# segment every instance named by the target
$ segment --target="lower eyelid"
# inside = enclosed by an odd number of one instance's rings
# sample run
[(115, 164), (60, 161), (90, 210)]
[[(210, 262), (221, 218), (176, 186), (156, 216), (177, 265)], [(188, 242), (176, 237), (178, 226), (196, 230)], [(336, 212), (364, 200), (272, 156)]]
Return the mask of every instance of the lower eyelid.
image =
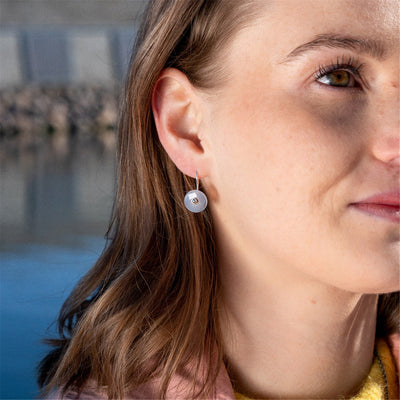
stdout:
[(357, 93), (358, 94), (363, 91), (362, 86), (348, 87), (328, 85), (315, 80), (315, 82), (314, 82), (319, 88), (338, 92), (339, 91), (343, 92), (343, 94), (353, 94)]

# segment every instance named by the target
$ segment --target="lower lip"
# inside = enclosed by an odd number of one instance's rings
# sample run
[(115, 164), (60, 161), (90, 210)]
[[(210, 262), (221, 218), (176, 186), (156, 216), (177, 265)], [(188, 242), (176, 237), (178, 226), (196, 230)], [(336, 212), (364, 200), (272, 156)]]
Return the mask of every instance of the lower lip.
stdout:
[(385, 205), (381, 204), (365, 203), (356, 203), (350, 205), (356, 208), (363, 213), (378, 217), (383, 218), (396, 223), (400, 223), (400, 211), (398, 206)]

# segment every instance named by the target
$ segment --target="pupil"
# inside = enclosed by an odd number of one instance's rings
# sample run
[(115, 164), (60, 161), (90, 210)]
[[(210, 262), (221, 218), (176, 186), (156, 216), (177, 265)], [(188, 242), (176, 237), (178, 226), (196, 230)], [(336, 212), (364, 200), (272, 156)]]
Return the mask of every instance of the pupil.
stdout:
[(335, 84), (339, 86), (345, 86), (349, 84), (349, 74), (345, 71), (341, 71), (339, 72), (333, 72), (331, 76), (331, 83), (335, 85)]

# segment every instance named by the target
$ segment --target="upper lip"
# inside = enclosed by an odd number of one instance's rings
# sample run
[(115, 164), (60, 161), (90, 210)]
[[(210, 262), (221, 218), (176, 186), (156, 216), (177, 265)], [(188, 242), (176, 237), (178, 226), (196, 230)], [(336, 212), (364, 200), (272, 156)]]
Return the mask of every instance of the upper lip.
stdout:
[(369, 204), (379, 204), (391, 206), (395, 206), (399, 207), (400, 203), (400, 191), (397, 190), (375, 194), (362, 200), (352, 203), (353, 204), (362, 204), (360, 203)]

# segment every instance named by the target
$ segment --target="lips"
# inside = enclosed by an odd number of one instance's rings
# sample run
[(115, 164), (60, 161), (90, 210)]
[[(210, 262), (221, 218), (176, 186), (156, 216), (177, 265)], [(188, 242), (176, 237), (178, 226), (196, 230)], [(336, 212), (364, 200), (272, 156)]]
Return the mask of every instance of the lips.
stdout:
[(349, 205), (360, 211), (371, 216), (382, 218), (396, 223), (400, 223), (400, 191), (393, 191), (389, 192), (377, 194), (362, 200), (358, 202), (352, 203)]

